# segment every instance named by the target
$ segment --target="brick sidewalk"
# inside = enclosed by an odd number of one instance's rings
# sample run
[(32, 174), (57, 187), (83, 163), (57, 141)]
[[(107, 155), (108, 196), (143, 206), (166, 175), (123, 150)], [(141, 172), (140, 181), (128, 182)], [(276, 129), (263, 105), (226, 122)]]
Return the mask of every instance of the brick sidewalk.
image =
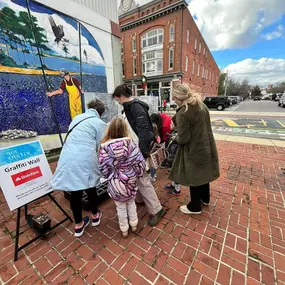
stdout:
[[(285, 149), (283, 148), (217, 141), (220, 156), (221, 178), (212, 185), (212, 198), (211, 203), (200, 216), (188, 216), (179, 212), (178, 207), (189, 200), (189, 190), (183, 187), (183, 195), (177, 198), (169, 197), (163, 187), (167, 180), (166, 172), (162, 169), (158, 174), (159, 178), (155, 186), (161, 202), (169, 211), (157, 226), (153, 228), (146, 225), (148, 216), (143, 206), (138, 206), (140, 220), (138, 235), (131, 234), (125, 239), (120, 236), (114, 203), (110, 199), (100, 206), (104, 213), (101, 225), (97, 228), (88, 227), (85, 234), (79, 239), (73, 238), (73, 225), (67, 221), (45, 240), (40, 240), (20, 253), (18, 262), (13, 263), (15, 224), (16, 214), (9, 211), (2, 195), (0, 197), (0, 223), (2, 229), (0, 235), (0, 284), (93, 284), (131, 284), (135, 285), (144, 284), (238, 284), (285, 284), (285, 211), (284, 206), (285, 178), (280, 175), (280, 167), (285, 165)], [(39, 202), (34, 203), (31, 212), (36, 213), (43, 211), (59, 221), (63, 216), (48, 199), (43, 199)], [(26, 226), (21, 227), (22, 234), (20, 239), (22, 243), (33, 237), (33, 231)], [(69, 203), (64, 198), (62, 193), (56, 192), (56, 198), (70, 214)]]

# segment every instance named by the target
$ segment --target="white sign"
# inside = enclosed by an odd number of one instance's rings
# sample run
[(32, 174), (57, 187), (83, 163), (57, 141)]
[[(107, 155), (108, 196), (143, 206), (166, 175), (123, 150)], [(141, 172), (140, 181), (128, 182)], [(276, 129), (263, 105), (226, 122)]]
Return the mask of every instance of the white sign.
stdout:
[(40, 141), (36, 141), (27, 143), (5, 148), (0, 149), (0, 185), (9, 207), (11, 211), (24, 205), (52, 191), (52, 188), (50, 182), (52, 178), (52, 173), (42, 147)]

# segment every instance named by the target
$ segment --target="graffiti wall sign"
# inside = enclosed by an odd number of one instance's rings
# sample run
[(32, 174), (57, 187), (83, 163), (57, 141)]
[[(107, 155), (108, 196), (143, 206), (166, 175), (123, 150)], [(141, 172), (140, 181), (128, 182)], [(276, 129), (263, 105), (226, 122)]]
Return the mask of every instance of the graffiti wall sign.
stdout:
[[(106, 93), (107, 89), (106, 69), (103, 55), (101, 49), (96, 40), (96, 35), (90, 33), (84, 26), (74, 19), (35, 2), (23, 0), (0, 0), (0, 7), (0, 128), (0, 132), (12, 129), (37, 132), (38, 135), (55, 134), (57, 131), (49, 101), (46, 95), (47, 90), (58, 90), (62, 85), (63, 80), (59, 75), (60, 69), (68, 70), (74, 81), (78, 82), (84, 91)], [(62, 95), (52, 97), (56, 115), (62, 132), (66, 132), (71, 119), (69, 107), (69, 98), (66, 87)]]

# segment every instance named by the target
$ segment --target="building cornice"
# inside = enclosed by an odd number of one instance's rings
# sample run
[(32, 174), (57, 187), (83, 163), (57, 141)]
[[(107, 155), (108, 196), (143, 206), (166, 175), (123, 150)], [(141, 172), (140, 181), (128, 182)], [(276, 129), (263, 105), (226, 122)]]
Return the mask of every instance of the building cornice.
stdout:
[[(138, 19), (134, 20), (131, 21), (125, 24), (121, 25), (120, 30), (121, 28), (121, 32), (134, 28), (144, 23), (154, 20), (159, 17), (164, 16), (172, 12), (180, 9), (187, 8), (188, 6), (187, 2), (184, 0), (180, 1), (172, 4), (162, 8), (160, 10), (156, 11)], [(130, 15), (137, 11), (141, 11), (143, 7), (153, 6), (153, 2), (148, 3), (150, 4), (146, 4), (131, 11), (122, 15), (120, 18), (122, 18), (128, 15)]]

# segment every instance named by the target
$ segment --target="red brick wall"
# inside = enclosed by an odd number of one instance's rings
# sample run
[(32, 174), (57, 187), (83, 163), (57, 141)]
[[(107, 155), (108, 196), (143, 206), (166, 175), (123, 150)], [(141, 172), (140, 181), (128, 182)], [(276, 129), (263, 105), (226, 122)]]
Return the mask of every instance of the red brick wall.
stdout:
[[(215, 96), (218, 92), (218, 88), (217, 78), (219, 78), (219, 69), (214, 60), (188, 9), (184, 8), (170, 13), (122, 32), (121, 35), (124, 48), (122, 59), (125, 65), (125, 80), (131, 79), (135, 77), (133, 73), (133, 57), (136, 56), (137, 62), (137, 77), (141, 77), (142, 73), (141, 51), (141, 35), (148, 31), (156, 28), (160, 28), (164, 29), (163, 58), (163, 73), (184, 71), (182, 82), (189, 84), (191, 88), (199, 92), (204, 96)], [(180, 0), (172, 0), (163, 1), (163, 0), (142, 10), (136, 11), (132, 14), (120, 19), (120, 26), (140, 17), (143, 17), (156, 11), (166, 6), (179, 1)], [(169, 48), (174, 47), (174, 69), (169, 72)], [(169, 42), (169, 30), (172, 23), (175, 28), (175, 35), (174, 42)], [(202, 79), (202, 66), (208, 70), (208, 79)], [(132, 38), (136, 37), (136, 52), (132, 52)], [(190, 40), (188, 45), (186, 41), (186, 32), (188, 27), (190, 31)], [(185, 65), (186, 55), (188, 55), (188, 71), (185, 73)], [(192, 76), (192, 66), (193, 58), (195, 61), (195, 74)], [(210, 72), (214, 74), (214, 81), (209, 80)], [(194, 46), (195, 38), (197, 38), (197, 50), (195, 51)], [(203, 54), (204, 46), (208, 54), (207, 58)], [(201, 54), (199, 54), (199, 46), (200, 40), (202, 45)], [(198, 64), (200, 64), (200, 76), (197, 75)], [(182, 28), (183, 21), (183, 30)]]

